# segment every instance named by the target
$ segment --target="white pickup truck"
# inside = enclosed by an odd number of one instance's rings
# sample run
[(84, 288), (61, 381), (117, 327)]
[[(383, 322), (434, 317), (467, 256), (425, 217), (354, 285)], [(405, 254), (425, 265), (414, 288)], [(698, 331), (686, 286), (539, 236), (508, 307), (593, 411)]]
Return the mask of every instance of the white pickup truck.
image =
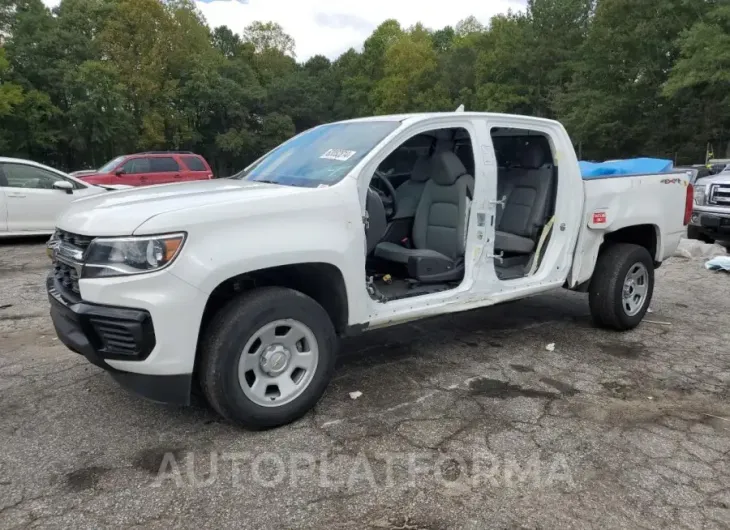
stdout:
[(59, 220), (53, 243), (53, 268), (47, 280), (52, 319), (62, 343), (110, 372), (120, 383), (153, 400), (187, 405), (196, 387), (222, 416), (245, 427), (264, 428), (285, 424), (305, 414), (320, 399), (333, 373), (339, 337), (436, 315), (484, 307), (563, 287), (587, 293), (596, 325), (623, 331), (637, 326), (648, 309), (654, 286), (654, 270), (674, 252), (691, 216), (693, 192), (685, 174), (654, 174), (583, 180), (569, 136), (559, 122), (515, 115), (454, 112), (372, 117), (318, 126), (289, 140), (231, 178), (158, 186), (109, 193), (74, 202)]

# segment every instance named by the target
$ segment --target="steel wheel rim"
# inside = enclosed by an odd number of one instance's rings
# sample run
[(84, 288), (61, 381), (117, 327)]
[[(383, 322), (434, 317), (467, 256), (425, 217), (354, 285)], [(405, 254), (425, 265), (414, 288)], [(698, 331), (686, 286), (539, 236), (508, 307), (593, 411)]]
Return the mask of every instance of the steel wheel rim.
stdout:
[(634, 316), (642, 310), (648, 295), (649, 285), (649, 275), (648, 270), (643, 263), (635, 263), (629, 269), (625, 278), (622, 293), (622, 304), (624, 312), (629, 316)]
[(250, 338), (243, 349), (238, 363), (238, 375), (239, 383), (246, 397), (258, 405), (266, 407), (276, 407), (284, 405), (299, 397), (311, 383), (318, 364), (319, 351), (317, 340), (310, 328), (301, 322), (293, 319), (282, 319), (267, 324), (258, 329)]

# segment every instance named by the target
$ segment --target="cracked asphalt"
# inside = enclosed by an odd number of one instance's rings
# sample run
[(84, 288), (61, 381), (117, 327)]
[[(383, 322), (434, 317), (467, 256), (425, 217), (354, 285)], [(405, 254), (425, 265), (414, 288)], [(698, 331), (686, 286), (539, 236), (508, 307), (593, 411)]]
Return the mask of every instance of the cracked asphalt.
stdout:
[(730, 275), (705, 271), (701, 259), (672, 259), (659, 269), (652, 312), (637, 330), (620, 334), (593, 329), (584, 295), (566, 292), (373, 332), (344, 343), (336, 377), (314, 412), (292, 425), (266, 432), (245, 432), (223, 422), (205, 407), (173, 408), (144, 401), (118, 387), (107, 374), (61, 346), (53, 333), (42, 282), (49, 264), (41, 240), (0, 243), (0, 528), (75, 528), (128, 527), (151, 528), (328, 528), (425, 529), (458, 528), (730, 528)]

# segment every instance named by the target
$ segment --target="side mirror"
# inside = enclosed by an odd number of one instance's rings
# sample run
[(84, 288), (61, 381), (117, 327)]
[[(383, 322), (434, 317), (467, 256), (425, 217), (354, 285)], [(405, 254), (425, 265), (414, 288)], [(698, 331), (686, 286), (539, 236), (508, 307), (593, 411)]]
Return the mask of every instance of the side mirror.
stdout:
[(61, 180), (53, 183), (53, 188), (59, 190), (65, 191), (68, 195), (73, 193), (73, 186), (70, 182)]
[(120, 177), (125, 173), (124, 168), (120, 168), (115, 171), (115, 175), (118, 177)]

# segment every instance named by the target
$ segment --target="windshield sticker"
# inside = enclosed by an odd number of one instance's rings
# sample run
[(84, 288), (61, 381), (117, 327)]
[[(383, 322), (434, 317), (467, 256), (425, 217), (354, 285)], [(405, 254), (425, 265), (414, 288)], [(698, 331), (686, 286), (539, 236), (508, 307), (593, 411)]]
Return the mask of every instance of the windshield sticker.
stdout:
[(321, 159), (325, 159), (341, 161), (346, 161), (356, 154), (356, 151), (353, 151), (341, 149), (330, 149), (320, 156)]

